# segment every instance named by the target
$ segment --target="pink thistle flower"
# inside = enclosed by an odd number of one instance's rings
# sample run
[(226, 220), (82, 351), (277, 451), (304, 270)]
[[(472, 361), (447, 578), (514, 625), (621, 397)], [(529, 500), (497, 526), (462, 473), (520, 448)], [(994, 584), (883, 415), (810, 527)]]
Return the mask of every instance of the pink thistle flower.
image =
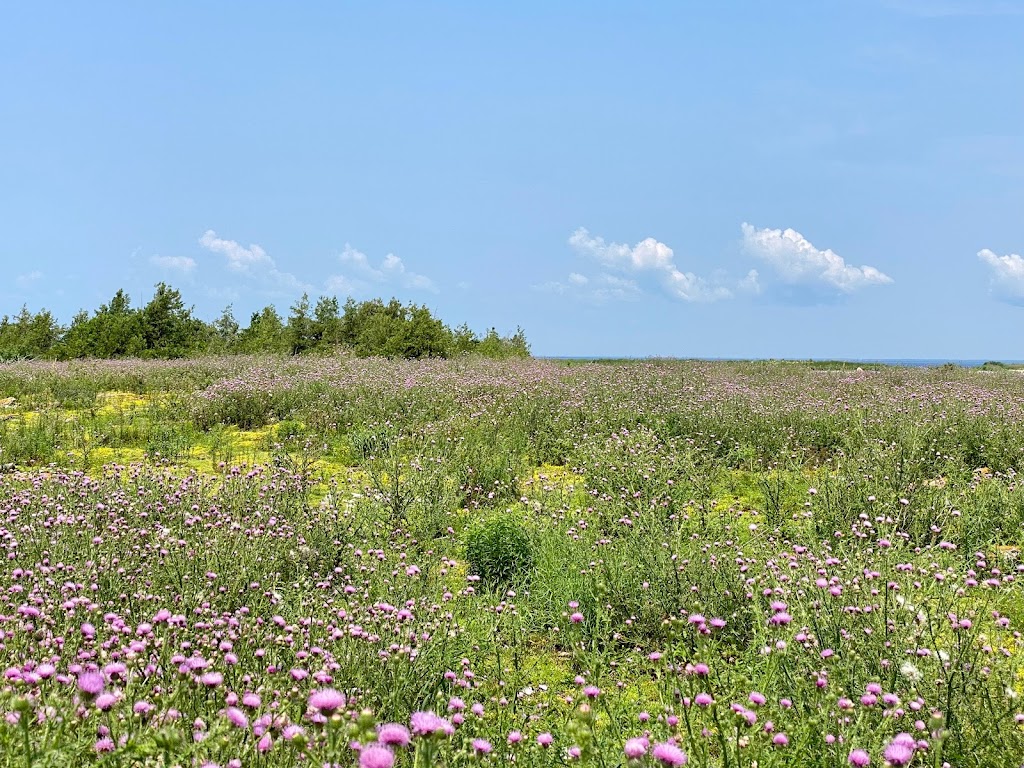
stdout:
[(233, 726), (244, 729), (248, 727), (249, 722), (247, 717), (243, 711), (235, 707), (228, 707), (225, 712), (226, 717)]
[(88, 697), (92, 697), (96, 696), (102, 692), (104, 688), (104, 680), (102, 675), (97, 672), (82, 672), (78, 677), (77, 684), (80, 691)]
[(544, 732), (537, 736), (537, 743), (542, 747), (547, 748), (553, 743), (554, 739), (552, 735), (548, 732)]
[(404, 747), (410, 743), (410, 734), (408, 729), (403, 725), (396, 723), (388, 723), (381, 726), (378, 730), (378, 741), (383, 744), (388, 745)]
[(441, 733), (445, 735), (451, 735), (454, 731), (454, 726), (447, 720), (433, 712), (425, 711), (419, 711), (412, 714), (410, 720), (413, 734), (427, 736), (431, 736), (437, 733)]
[(916, 740), (908, 734), (901, 733), (896, 736), (884, 750), (883, 755), (886, 761), (893, 766), (903, 766), (909, 764), (913, 758), (914, 753), (916, 746)]
[(652, 756), (664, 765), (673, 767), (686, 765), (688, 761), (687, 755), (677, 746), (670, 742), (663, 742), (655, 745), (652, 750)]
[(647, 751), (647, 745), (643, 738), (631, 738), (625, 742), (623, 749), (626, 757), (631, 760), (639, 760)]
[(322, 714), (328, 716), (332, 714), (336, 711), (345, 707), (346, 699), (344, 695), (336, 690), (328, 688), (315, 691), (310, 694), (308, 702), (310, 707), (317, 710)]
[(492, 746), (489, 741), (481, 738), (472, 740), (472, 744), (474, 751), (477, 755), (482, 755), (489, 754), (492, 750)]
[(863, 768), (870, 765), (871, 759), (869, 753), (862, 749), (853, 749), (848, 756), (848, 763), (856, 768)]
[(359, 760), (360, 768), (392, 768), (395, 761), (394, 755), (388, 747), (375, 743), (371, 743), (363, 748), (360, 753)]

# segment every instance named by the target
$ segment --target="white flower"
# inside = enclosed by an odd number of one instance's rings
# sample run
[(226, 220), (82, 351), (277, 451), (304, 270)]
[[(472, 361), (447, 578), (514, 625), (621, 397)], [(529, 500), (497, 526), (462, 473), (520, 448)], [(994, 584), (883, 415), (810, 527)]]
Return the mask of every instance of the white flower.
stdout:
[(907, 680), (915, 683), (920, 681), (923, 677), (923, 675), (919, 669), (919, 668), (909, 661), (904, 661), (900, 667), (900, 672)]

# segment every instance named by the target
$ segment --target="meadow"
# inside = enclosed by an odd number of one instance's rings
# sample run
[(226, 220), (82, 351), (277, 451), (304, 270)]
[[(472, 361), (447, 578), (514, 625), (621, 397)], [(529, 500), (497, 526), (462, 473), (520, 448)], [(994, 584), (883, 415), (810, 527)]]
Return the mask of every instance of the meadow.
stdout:
[(487, 766), (865, 766), (1019, 767), (1024, 761), (1024, 485), (1024, 376), (1015, 371), (659, 361), (612, 363), (471, 359), (399, 361), (337, 357), (231, 357), (175, 361), (18, 362), (0, 365), (0, 766)]

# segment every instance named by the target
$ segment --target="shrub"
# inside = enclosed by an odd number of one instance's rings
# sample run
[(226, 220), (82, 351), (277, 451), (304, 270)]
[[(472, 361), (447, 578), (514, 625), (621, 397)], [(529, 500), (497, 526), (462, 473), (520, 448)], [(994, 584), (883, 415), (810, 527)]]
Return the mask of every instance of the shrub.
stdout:
[(467, 558), (471, 572), (479, 577), (488, 586), (499, 586), (526, 577), (532, 571), (535, 558), (535, 549), (529, 533), (522, 524), (506, 516), (491, 518), (480, 523), (470, 529), (466, 537)]

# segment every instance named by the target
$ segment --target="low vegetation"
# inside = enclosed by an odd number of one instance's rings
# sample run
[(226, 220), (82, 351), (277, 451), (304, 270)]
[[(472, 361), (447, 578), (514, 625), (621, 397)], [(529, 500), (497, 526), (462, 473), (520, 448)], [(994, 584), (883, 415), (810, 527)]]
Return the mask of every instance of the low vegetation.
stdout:
[(472, 358), (407, 360), (396, 358), (212, 356), (196, 360), (24, 361), (0, 365), (0, 766), (476, 766), (511, 762), (523, 766), (940, 766), (1016, 768), (1024, 761), (1024, 593), (1023, 378), (1014, 370), (813, 368), (802, 364), (642, 362), (610, 364)]

